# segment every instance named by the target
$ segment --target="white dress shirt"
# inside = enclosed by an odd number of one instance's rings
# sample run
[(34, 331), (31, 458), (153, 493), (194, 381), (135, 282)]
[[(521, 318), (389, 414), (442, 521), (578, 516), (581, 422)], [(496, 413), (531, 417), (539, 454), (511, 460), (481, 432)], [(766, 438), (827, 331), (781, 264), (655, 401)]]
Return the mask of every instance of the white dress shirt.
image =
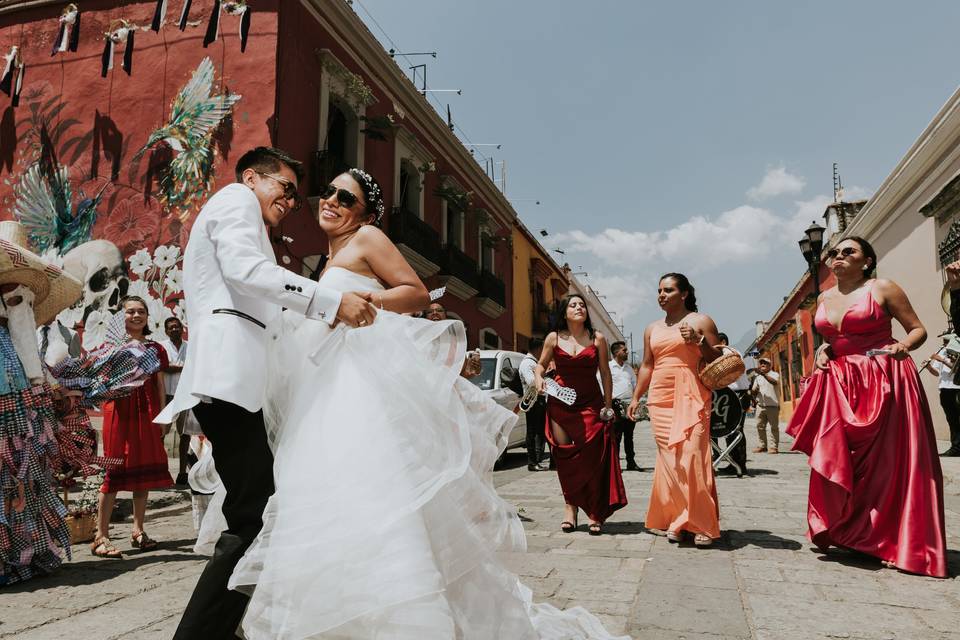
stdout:
[(523, 358), (518, 368), (524, 391), (525, 393), (529, 386), (533, 385), (535, 380), (535, 371), (538, 361), (532, 354), (528, 353)]
[(954, 384), (954, 373), (950, 367), (941, 362), (934, 360), (932, 360), (929, 365), (936, 370), (940, 374), (939, 389), (944, 389), (953, 390), (960, 389), (960, 385)]
[[(612, 380), (612, 398), (618, 399), (629, 402), (632, 398), (633, 392), (636, 386), (637, 379), (634, 371), (631, 365), (627, 361), (621, 366), (615, 359), (611, 359), (609, 364)], [(598, 381), (600, 378), (598, 371)]]
[[(187, 352), (187, 341), (182, 339), (179, 349), (173, 344), (171, 340), (167, 339), (158, 342), (166, 351), (168, 358), (170, 364), (182, 367), (185, 361)], [(167, 396), (174, 396), (177, 388), (180, 377), (180, 373), (165, 373), (164, 377), (165, 391)]]

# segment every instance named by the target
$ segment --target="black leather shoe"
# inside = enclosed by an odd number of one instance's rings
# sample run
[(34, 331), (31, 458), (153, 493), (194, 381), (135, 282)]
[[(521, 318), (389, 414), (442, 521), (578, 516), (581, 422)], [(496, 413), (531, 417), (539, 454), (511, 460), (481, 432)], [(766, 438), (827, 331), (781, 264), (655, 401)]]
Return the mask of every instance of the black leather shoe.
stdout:
[(544, 469), (539, 465), (532, 464), (528, 464), (527, 467), (528, 471), (535, 472), (543, 471)]
[(629, 471), (641, 471), (640, 467), (635, 463), (633, 462), (628, 462), (626, 466), (626, 470)]

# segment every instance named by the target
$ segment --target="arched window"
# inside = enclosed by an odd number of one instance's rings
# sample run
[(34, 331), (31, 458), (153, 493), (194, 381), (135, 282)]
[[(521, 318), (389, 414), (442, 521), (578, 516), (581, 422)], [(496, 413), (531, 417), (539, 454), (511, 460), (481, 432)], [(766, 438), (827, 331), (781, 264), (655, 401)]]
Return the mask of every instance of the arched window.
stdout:
[(489, 349), (498, 350), (502, 348), (502, 341), (497, 333), (494, 329), (488, 327), (480, 330), (479, 335), (479, 345), (481, 349)]

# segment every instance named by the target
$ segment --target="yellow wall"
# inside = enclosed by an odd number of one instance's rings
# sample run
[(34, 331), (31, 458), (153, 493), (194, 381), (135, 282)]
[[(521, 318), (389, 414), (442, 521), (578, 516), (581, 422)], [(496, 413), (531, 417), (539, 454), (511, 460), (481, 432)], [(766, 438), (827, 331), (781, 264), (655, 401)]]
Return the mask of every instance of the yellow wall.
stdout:
[(532, 310), (533, 300), (530, 288), (530, 271), (531, 257), (538, 254), (525, 235), (515, 226), (512, 231), (513, 247), (513, 325), (515, 334), (531, 336), (532, 332)]

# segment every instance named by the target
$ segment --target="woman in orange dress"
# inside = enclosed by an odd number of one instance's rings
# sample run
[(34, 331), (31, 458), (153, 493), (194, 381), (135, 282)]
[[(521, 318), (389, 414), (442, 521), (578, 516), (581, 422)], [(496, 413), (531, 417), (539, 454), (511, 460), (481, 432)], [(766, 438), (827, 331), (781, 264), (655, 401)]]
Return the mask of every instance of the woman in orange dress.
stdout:
[(154, 348), (161, 363), (161, 370), (149, 377), (129, 396), (107, 402), (103, 406), (103, 441), (105, 457), (123, 458), (122, 466), (108, 468), (100, 492), (98, 506), (98, 531), (90, 549), (95, 556), (107, 558), (121, 558), (121, 552), (113, 546), (109, 538), (110, 517), (118, 491), (133, 491), (133, 526), (131, 545), (146, 552), (157, 547), (157, 543), (144, 532), (144, 525), (148, 491), (152, 489), (167, 488), (173, 485), (163, 444), (163, 429), (151, 420), (162, 410), (165, 397), (162, 369), (168, 365), (165, 349), (158, 343), (146, 340), (148, 312), (145, 300), (131, 295), (122, 301), (121, 305), (125, 318), (126, 331), (132, 339)]
[(576, 529), (578, 510), (583, 509), (589, 518), (588, 531), (591, 535), (601, 535), (603, 523), (613, 512), (628, 504), (619, 461), (619, 449), (613, 425), (612, 394), (612, 380), (606, 355), (609, 351), (605, 337), (593, 329), (584, 299), (580, 295), (573, 294), (563, 297), (558, 307), (559, 312), (558, 329), (546, 336), (540, 359), (535, 370), (535, 384), (541, 392), (544, 387), (544, 373), (551, 360), (555, 363), (555, 381), (562, 386), (575, 389), (577, 396), (571, 407), (552, 397), (548, 397), (547, 406), (546, 435), (556, 466), (565, 502), (565, 514), (560, 530), (571, 532)]
[(647, 404), (657, 449), (653, 483), (645, 524), (647, 528), (665, 530), (669, 542), (680, 542), (686, 533), (693, 534), (696, 547), (708, 547), (719, 535), (719, 510), (711, 458), (710, 433), (711, 392), (700, 381), (698, 372), (701, 361), (711, 362), (721, 355), (716, 326), (709, 316), (698, 313), (694, 288), (683, 274), (671, 273), (661, 277), (658, 292), (658, 303), (665, 313), (665, 319), (648, 325), (644, 334), (644, 356), (628, 415), (635, 416), (642, 395), (648, 392)]

